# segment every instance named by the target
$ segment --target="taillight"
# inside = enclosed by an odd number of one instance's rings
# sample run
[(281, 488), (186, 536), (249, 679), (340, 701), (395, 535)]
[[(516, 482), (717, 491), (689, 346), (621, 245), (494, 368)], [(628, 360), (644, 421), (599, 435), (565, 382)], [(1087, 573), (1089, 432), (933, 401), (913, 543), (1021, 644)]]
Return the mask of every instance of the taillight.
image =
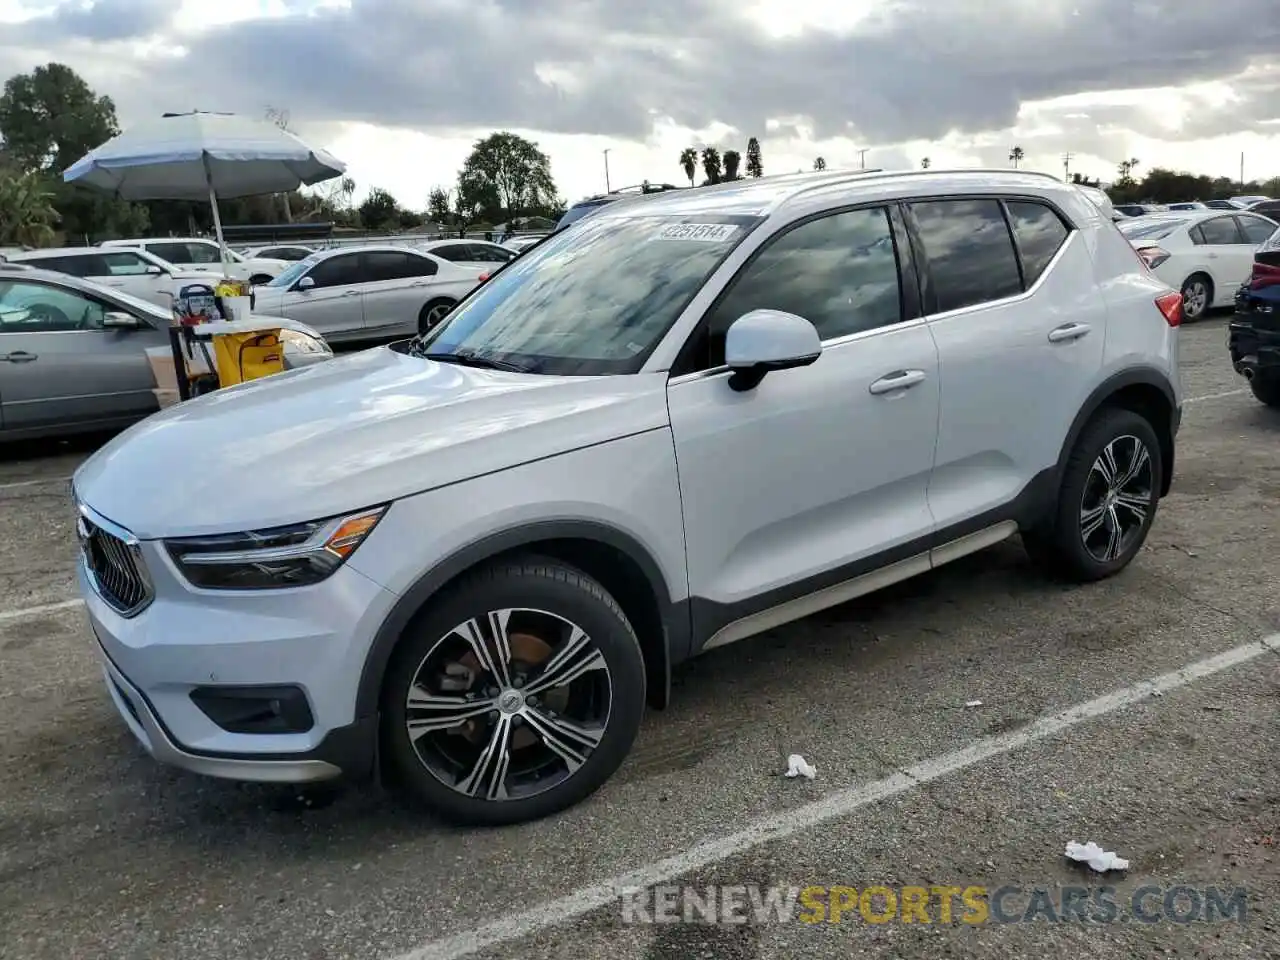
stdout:
[(1149, 269), (1154, 269), (1169, 259), (1170, 255), (1167, 251), (1157, 246), (1148, 246), (1137, 249), (1137, 252)]
[(1155, 299), (1156, 305), (1170, 327), (1179, 327), (1183, 318), (1183, 298), (1180, 292), (1170, 292)]
[(1249, 288), (1255, 290), (1280, 285), (1280, 266), (1266, 264), (1255, 261), (1249, 281)]
[(479, 275), (478, 281), (482, 283), (486, 281), (490, 278), (490, 274), (486, 272)]

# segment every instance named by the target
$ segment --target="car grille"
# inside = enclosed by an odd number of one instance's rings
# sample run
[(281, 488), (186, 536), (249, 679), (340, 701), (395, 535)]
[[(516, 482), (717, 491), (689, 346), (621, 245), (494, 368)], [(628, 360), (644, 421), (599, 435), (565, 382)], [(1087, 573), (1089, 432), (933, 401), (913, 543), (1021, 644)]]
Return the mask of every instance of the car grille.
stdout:
[(84, 561), (97, 591), (106, 603), (123, 616), (134, 616), (149, 604), (153, 595), (145, 564), (136, 544), (106, 529), (82, 513), (78, 521), (77, 530)]

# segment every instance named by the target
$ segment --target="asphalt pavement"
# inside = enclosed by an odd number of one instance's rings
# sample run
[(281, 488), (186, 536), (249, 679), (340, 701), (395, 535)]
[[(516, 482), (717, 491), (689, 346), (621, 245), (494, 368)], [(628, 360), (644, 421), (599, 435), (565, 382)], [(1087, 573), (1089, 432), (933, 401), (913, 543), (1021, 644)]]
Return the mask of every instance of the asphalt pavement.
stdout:
[[(693, 958), (987, 958), (1280, 957), (1280, 832), (1276, 767), (1280, 727), (1280, 414), (1258, 404), (1228, 366), (1222, 318), (1183, 328), (1185, 408), (1173, 493), (1162, 504), (1148, 545), (1124, 575), (1090, 587), (1061, 587), (1036, 575), (1015, 539), (917, 580), (703, 657), (677, 671), (672, 708), (649, 714), (632, 758), (591, 801), (543, 822), (497, 830), (452, 829), (374, 788), (304, 790), (209, 780), (158, 766), (133, 741), (106, 696), (72, 578), (75, 549), (66, 479), (93, 443), (22, 444), (0, 454), (0, 771), (0, 958), (427, 960), (446, 957), (686, 960)], [(660, 924), (653, 885), (677, 898), (819, 887), (848, 906), (839, 922), (719, 914)], [(899, 908), (906, 888), (975, 888), (1004, 899), (999, 917), (944, 919), (935, 900), (910, 923)], [(1056, 921), (1068, 887), (1095, 894), (1106, 883), (1120, 906), (1111, 922)], [(1130, 860), (1128, 871), (1100, 876), (1062, 856), (1071, 840), (1096, 842)], [(1242, 891), (1235, 915), (1205, 919), (1208, 890)], [(782, 777), (789, 753), (802, 753), (818, 770), (815, 780)], [(624, 910), (619, 888), (645, 887), (649, 912)], [(857, 898), (867, 887), (887, 887), (865, 905)], [(1146, 916), (1128, 908), (1145, 888)]]

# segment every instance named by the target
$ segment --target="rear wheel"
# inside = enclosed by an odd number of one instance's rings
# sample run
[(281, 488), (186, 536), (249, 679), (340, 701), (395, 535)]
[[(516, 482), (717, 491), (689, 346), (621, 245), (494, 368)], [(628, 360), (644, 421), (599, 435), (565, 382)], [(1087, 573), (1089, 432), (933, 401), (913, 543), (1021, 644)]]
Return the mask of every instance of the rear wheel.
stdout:
[(554, 561), (529, 558), (480, 571), (450, 590), (404, 635), (389, 667), (383, 693), (383, 741), (397, 781), (428, 807), (457, 822), (492, 826), (540, 818), (582, 801), (608, 779), (627, 755), (639, 728), (644, 704), (645, 672), (639, 643), (622, 610), (599, 584), (583, 573)]
[(1154, 430), (1145, 418), (1129, 410), (1112, 408), (1102, 411), (1083, 431), (1066, 463), (1056, 511), (1042, 529), (1024, 532), (1022, 538), (1031, 558), (1051, 573), (1076, 582), (1091, 582), (1111, 576), (1125, 568), (1141, 548), (1149, 532), (1157, 508), (1163, 468), (1161, 448)]
[(1183, 299), (1183, 312), (1185, 320), (1197, 320), (1202, 318), (1208, 311), (1213, 301), (1213, 285), (1211, 280), (1203, 274), (1194, 274), (1185, 281), (1181, 291)]
[(1255, 397), (1261, 402), (1273, 408), (1280, 408), (1280, 373), (1269, 372), (1267, 373), (1258, 373), (1249, 381), (1250, 387)]
[(446, 318), (456, 304), (454, 300), (442, 298), (431, 301), (424, 305), (419, 314), (419, 332), (424, 335)]

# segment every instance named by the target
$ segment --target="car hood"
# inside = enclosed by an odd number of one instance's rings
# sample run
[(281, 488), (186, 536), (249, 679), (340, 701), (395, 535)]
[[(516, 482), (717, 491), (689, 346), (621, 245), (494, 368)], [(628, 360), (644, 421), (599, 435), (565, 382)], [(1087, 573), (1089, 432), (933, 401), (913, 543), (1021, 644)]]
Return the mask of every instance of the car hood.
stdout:
[(72, 478), (78, 499), (143, 539), (256, 529), (332, 516), (668, 424), (664, 373), (595, 378), (538, 376), (485, 370), (416, 359), (383, 346), (234, 387), (164, 409), (117, 436), (82, 465)]

